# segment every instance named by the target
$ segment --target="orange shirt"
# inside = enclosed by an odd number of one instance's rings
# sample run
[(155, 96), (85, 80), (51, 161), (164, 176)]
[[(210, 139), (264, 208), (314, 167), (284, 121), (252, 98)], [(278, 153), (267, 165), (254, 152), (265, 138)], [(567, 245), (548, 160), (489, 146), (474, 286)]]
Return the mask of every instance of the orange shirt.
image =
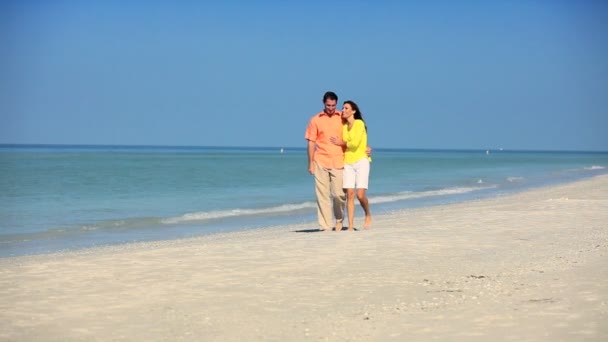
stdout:
[(335, 145), (330, 142), (330, 137), (335, 136), (342, 140), (342, 122), (341, 113), (337, 111), (331, 116), (323, 112), (319, 113), (311, 119), (305, 133), (305, 139), (316, 143), (316, 149), (313, 158), (313, 160), (323, 167), (333, 169), (342, 169), (344, 166), (344, 152), (341, 146)]

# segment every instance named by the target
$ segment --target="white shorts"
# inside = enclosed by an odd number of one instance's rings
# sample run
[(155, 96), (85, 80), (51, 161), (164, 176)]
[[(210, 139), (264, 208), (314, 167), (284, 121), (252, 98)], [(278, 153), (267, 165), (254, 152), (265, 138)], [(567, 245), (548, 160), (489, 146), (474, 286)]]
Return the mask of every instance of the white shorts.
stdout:
[(370, 162), (368, 158), (363, 158), (358, 161), (354, 163), (350, 164), (345, 164), (343, 174), (343, 189), (368, 189), (369, 176), (370, 172)]

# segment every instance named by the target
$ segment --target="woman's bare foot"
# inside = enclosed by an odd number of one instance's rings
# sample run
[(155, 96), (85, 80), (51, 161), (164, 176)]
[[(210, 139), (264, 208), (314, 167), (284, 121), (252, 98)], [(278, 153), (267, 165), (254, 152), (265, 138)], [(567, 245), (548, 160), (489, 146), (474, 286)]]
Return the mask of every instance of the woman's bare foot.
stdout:
[(342, 231), (343, 226), (342, 222), (337, 222), (336, 225), (335, 230), (336, 232), (341, 231)]
[(369, 229), (371, 225), (371, 221), (372, 219), (370, 214), (369, 216), (365, 216), (365, 219), (363, 227), (365, 229)]

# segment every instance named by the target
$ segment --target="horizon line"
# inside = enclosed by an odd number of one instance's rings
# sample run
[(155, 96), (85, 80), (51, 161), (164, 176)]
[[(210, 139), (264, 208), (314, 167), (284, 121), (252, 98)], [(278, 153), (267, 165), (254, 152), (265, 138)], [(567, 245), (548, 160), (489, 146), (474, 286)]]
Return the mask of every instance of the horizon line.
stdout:
[[(198, 148), (212, 148), (241, 149), (272, 149), (283, 150), (287, 149), (306, 150), (306, 146), (249, 146), (223, 145), (175, 145), (131, 144), (78, 144), (38, 143), (0, 143), (0, 147), (106, 147), (129, 148), (175, 148), (179, 149)], [(409, 151), (469, 151), (520, 152), (555, 152), (608, 153), (608, 150), (578, 150), (574, 149), (570, 150), (554, 149), (520, 149), (498, 148), (450, 148), (408, 147), (374, 147), (373, 150), (396, 151), (404, 150)]]

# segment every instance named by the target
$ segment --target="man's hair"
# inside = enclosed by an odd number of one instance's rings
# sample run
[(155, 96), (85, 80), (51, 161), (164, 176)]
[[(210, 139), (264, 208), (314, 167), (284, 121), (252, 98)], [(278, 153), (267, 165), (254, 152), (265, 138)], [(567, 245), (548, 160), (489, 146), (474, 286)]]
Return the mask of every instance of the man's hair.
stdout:
[(335, 100), (336, 102), (338, 101), (338, 97), (335, 92), (330, 91), (328, 91), (324, 94), (323, 99), (323, 103), (325, 103), (328, 99), (331, 100)]

